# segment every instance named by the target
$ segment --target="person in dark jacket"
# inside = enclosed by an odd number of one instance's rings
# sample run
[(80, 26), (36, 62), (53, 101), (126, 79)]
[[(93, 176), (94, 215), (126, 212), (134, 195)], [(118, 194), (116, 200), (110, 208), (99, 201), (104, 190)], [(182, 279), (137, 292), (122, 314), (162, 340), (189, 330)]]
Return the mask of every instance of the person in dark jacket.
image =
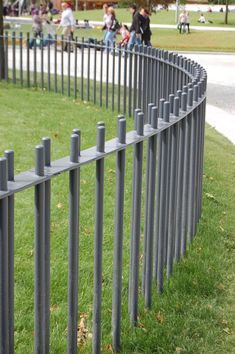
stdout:
[(142, 33), (142, 43), (147, 46), (152, 46), (151, 43), (151, 37), (152, 33), (150, 27), (150, 14), (148, 10), (146, 9), (141, 9), (140, 14), (142, 18), (142, 29), (141, 27)]
[(129, 9), (132, 14), (132, 23), (130, 29), (130, 39), (128, 43), (128, 49), (132, 49), (132, 47), (136, 44), (140, 46), (141, 44), (141, 18), (140, 14), (137, 10), (137, 8), (135, 4), (132, 4)]

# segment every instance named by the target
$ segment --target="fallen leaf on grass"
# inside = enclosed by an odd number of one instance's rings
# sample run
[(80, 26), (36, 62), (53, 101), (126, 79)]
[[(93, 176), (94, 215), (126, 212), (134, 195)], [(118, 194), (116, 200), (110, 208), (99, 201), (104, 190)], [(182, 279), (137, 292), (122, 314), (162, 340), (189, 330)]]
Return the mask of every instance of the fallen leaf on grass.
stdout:
[(108, 344), (105, 348), (106, 351), (114, 354), (113, 348), (111, 344)]
[(223, 329), (224, 332), (229, 335), (231, 334), (231, 329), (227, 327)]
[(162, 325), (165, 321), (165, 319), (162, 313), (159, 311), (156, 316), (157, 321), (161, 323)]
[(63, 205), (61, 204), (63, 203), (58, 203), (57, 206), (58, 209), (61, 209)]
[(218, 201), (215, 197), (215, 196), (209, 193), (205, 193), (206, 197), (211, 200), (217, 203), (218, 203)]

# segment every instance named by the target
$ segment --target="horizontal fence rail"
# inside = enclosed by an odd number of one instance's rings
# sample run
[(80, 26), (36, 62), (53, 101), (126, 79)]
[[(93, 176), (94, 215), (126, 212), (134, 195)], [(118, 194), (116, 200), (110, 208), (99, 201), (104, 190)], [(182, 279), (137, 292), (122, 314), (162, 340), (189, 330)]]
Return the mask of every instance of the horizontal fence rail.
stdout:
[[(164, 270), (168, 278), (172, 275), (174, 262), (178, 262), (186, 253), (187, 246), (194, 238), (201, 213), (206, 92), (207, 73), (200, 65), (178, 54), (154, 48), (140, 47), (128, 48), (107, 48), (101, 44), (75, 40), (71, 41), (55, 38), (40, 38), (39, 42), (29, 36), (25, 38), (14, 33), (10, 36), (6, 33), (3, 39), (4, 47), (4, 61), (0, 59), (0, 78), (24, 87), (37, 87), (86, 100), (118, 112), (117, 127), (118, 137), (105, 141), (105, 124), (101, 121), (97, 126), (97, 145), (80, 152), (81, 132), (75, 128), (71, 136), (70, 155), (51, 162), (51, 140), (45, 137), (35, 149), (35, 167), (28, 171), (14, 175), (14, 152), (6, 149), (4, 157), (0, 158), (0, 260), (1, 264), (0, 279), (0, 343), (1, 353), (14, 354), (14, 194), (34, 187), (35, 226), (34, 321), (34, 353), (50, 353), (50, 244), (52, 179), (63, 173), (67, 173), (69, 178), (68, 283), (68, 354), (78, 353), (77, 336), (79, 305), (79, 241), (82, 236), (80, 229), (80, 172), (84, 165), (95, 164), (94, 271), (92, 350), (94, 354), (101, 353), (102, 322), (102, 281), (104, 202), (106, 197), (104, 187), (105, 165), (108, 155), (116, 156), (116, 188), (114, 226), (112, 308), (112, 327), (113, 349), (116, 353), (121, 349), (122, 300), (125, 295), (122, 291), (123, 255), (123, 238), (125, 230), (124, 214), (126, 151), (133, 146), (132, 205), (130, 231), (128, 309), (131, 323), (137, 326), (139, 297), (143, 295), (145, 308), (151, 308), (153, 290), (161, 294), (164, 288)], [(126, 116), (134, 117), (134, 131), (126, 132)], [(143, 247), (143, 261), (140, 265), (140, 247)], [(141, 224), (145, 235), (141, 241)], [(145, 189), (142, 193), (144, 173), (145, 177)], [(4, 65), (4, 77), (1, 71)], [(140, 284), (142, 293), (138, 292)]]

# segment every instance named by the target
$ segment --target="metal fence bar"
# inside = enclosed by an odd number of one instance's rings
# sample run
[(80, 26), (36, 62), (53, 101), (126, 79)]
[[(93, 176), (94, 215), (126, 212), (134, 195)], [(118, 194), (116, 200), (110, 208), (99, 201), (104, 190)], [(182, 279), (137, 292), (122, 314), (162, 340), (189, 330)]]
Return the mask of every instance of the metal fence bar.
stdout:
[[(45, 305), (45, 354), (49, 354), (50, 350), (50, 230), (51, 208), (51, 181), (49, 180), (45, 182), (45, 229), (44, 235), (45, 237), (44, 242), (45, 246), (44, 255), (44, 268), (45, 288), (45, 292), (44, 297)], [(46, 137), (42, 139), (42, 144), (44, 148), (45, 160), (44, 158), (45, 168), (52, 166), (51, 165), (51, 143), (50, 138)]]
[[(137, 322), (138, 300), (139, 271), (139, 263), (140, 241), (140, 230), (141, 208), (142, 179), (142, 170), (143, 148), (143, 142), (141, 141), (135, 145), (134, 150), (134, 171), (135, 177), (134, 194), (133, 199), (134, 205), (132, 219), (133, 217), (133, 231), (132, 229), (133, 237), (133, 254), (132, 269), (132, 273), (131, 284), (132, 282), (131, 293), (130, 313), (131, 323), (135, 326)], [(143, 113), (138, 113), (137, 120), (137, 135), (143, 136), (144, 117)]]
[[(0, 261), (0, 319), (0, 341), (2, 354), (3, 353), (9, 354), (9, 289), (8, 256), (9, 255), (8, 250), (8, 212), (8, 197), (0, 200)], [(7, 191), (8, 188), (7, 183), (7, 160), (4, 156), (4, 158), (0, 158), (0, 191)]]
[[(146, 252), (145, 269), (145, 275), (144, 279), (145, 289), (144, 296), (145, 294), (145, 307), (150, 309), (152, 300), (152, 285), (153, 263), (153, 235), (154, 229), (155, 195), (156, 173), (156, 168), (157, 146), (157, 135), (153, 135), (149, 140), (149, 174), (147, 183), (148, 193), (147, 218), (145, 222), (147, 223)], [(158, 111), (157, 107), (152, 107), (151, 112), (151, 128), (156, 130), (158, 127)]]
[(9, 47), (8, 38), (8, 32), (6, 32), (5, 35), (5, 79), (7, 82), (9, 78), (8, 75), (8, 45)]
[(19, 41), (20, 57), (19, 56), (20, 61), (19, 78), (19, 84), (21, 88), (23, 85), (23, 36), (22, 32), (20, 32)]
[(91, 57), (90, 59), (91, 51), (90, 44), (88, 44), (88, 49), (87, 56), (88, 54), (87, 67), (87, 100), (89, 103), (90, 99), (90, 67)]
[(40, 73), (40, 86), (43, 91), (44, 87), (44, 50), (43, 43), (44, 39), (43, 35), (41, 35), (40, 44), (40, 55), (41, 53), (40, 58), (41, 62)]
[[(8, 317), (9, 321), (9, 354), (14, 354), (14, 195), (8, 196), (8, 288), (9, 304), (8, 302), (9, 309), (9, 313)], [(11, 150), (5, 150), (5, 158), (7, 159), (8, 175), (8, 181), (14, 181), (14, 152)]]
[[(93, 321), (92, 352), (94, 354), (99, 354), (101, 351), (101, 314), (102, 292), (102, 261), (103, 227), (103, 215), (104, 193), (104, 157), (96, 161), (96, 191), (95, 214), (95, 226), (94, 249), (94, 271), (93, 314)], [(105, 126), (97, 126), (97, 154), (105, 152)]]
[[(43, 182), (35, 186), (35, 325), (34, 329), (35, 337), (34, 350), (35, 354), (45, 353), (45, 303), (44, 299), (45, 289), (45, 262), (44, 264), (45, 256), (45, 183)], [(39, 177), (44, 176), (44, 166), (45, 164), (44, 149), (43, 145), (37, 145), (35, 151), (35, 175)]]
[[(159, 234), (158, 234), (157, 257), (157, 287), (158, 293), (163, 293), (163, 277), (165, 254), (165, 248), (164, 250), (166, 239), (166, 214), (167, 202), (166, 198), (167, 192), (167, 178), (168, 156), (168, 147), (167, 145), (169, 137), (169, 130), (164, 130), (161, 135), (161, 168), (160, 187), (161, 185), (159, 204), (159, 225), (158, 230)], [(164, 122), (169, 122), (169, 112), (167, 108), (163, 111), (163, 118)], [(169, 102), (164, 102), (164, 108), (168, 106), (165, 103)]]
[(55, 35), (54, 40), (55, 40), (54, 47), (54, 92), (57, 93), (57, 35)]
[[(177, 122), (172, 128), (172, 149), (170, 165), (170, 186), (169, 209), (168, 230), (168, 234), (167, 257), (167, 277), (169, 278), (172, 273), (173, 269), (174, 256), (175, 246), (175, 238), (176, 216), (176, 195), (177, 187), (178, 157), (178, 151), (179, 129), (179, 125)], [(174, 101), (173, 112), (174, 118), (179, 117), (179, 98), (175, 96)]]
[[(125, 174), (125, 157), (126, 153), (125, 149), (124, 149), (117, 152), (116, 163), (116, 197), (115, 220), (115, 226), (114, 249), (113, 281), (112, 300), (112, 325), (113, 347), (114, 351), (117, 352), (120, 350), (121, 320), (121, 308), (122, 300), (121, 302), (122, 282), (122, 263), (123, 241), (123, 226), (124, 208)], [(126, 120), (122, 118), (118, 120), (118, 144), (126, 144)]]
[[(79, 204), (80, 182), (80, 169), (75, 169), (69, 172), (69, 221), (70, 219), (69, 228), (69, 245), (68, 268), (68, 346), (67, 350), (68, 354), (77, 354), (77, 337), (78, 315), (78, 258), (79, 236)], [(79, 135), (73, 134), (71, 137), (71, 144), (70, 159), (71, 163), (77, 163), (80, 154), (79, 149), (80, 144), (79, 141)]]

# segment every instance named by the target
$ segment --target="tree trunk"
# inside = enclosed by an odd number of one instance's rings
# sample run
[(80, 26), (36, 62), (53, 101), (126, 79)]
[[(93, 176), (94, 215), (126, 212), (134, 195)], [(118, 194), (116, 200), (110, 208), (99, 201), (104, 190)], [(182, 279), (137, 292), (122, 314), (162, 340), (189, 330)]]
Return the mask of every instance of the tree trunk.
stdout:
[(0, 79), (4, 78), (5, 76), (5, 69), (4, 63), (5, 65), (4, 45), (3, 34), (3, 1), (0, 0)]
[(228, 10), (229, 0), (226, 0), (226, 4), (225, 15), (225, 24), (228, 24), (228, 12), (229, 8)]

